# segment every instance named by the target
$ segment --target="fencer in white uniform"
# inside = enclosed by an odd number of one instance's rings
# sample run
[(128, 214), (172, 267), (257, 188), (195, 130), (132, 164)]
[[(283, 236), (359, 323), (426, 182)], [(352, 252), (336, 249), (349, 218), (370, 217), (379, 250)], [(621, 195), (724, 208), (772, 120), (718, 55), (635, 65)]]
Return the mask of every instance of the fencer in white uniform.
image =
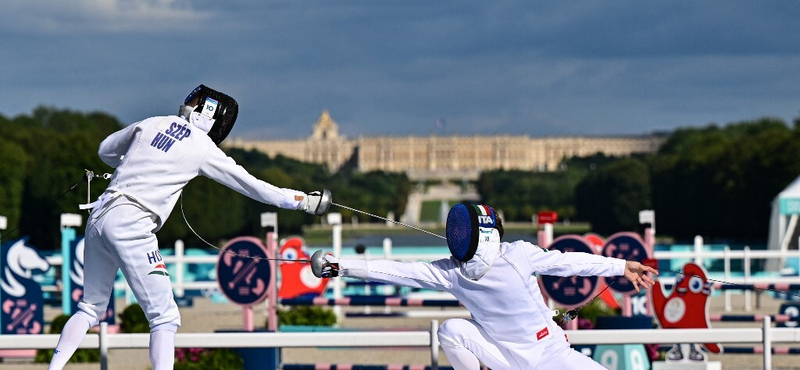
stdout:
[(331, 203), (330, 191), (308, 193), (277, 187), (255, 178), (217, 147), (231, 130), (238, 114), (238, 105), (233, 98), (200, 84), (185, 100), (177, 116), (162, 116), (145, 119), (108, 136), (100, 145), (99, 155), (105, 163), (116, 169), (107, 188), (98, 200), (85, 208), (92, 208), (85, 231), (85, 274), (84, 295), (77, 310), (64, 327), (49, 369), (62, 369), (90, 327), (97, 325), (107, 307), (118, 268), (123, 273), (150, 324), (150, 357), (153, 370), (171, 370), (174, 363), (174, 337), (181, 320), (155, 234), (168, 218), (186, 184), (199, 175), (205, 176), (255, 200), (285, 209), (302, 210), (315, 215), (324, 215)]
[(503, 230), (502, 223), (490, 206), (461, 203), (454, 206), (449, 212), (446, 227), (447, 240), (452, 256), (432, 262), (404, 262), (339, 258), (317, 251), (312, 257), (312, 269), (318, 277), (343, 276), (426, 289), (440, 290), (453, 294), (471, 313), (472, 319), (448, 319), (441, 324), (438, 335), (442, 347), (452, 366), (458, 370), (479, 370), (481, 363), (494, 370), (576, 370), (605, 369), (600, 365), (570, 347), (564, 332), (553, 320), (553, 311), (546, 305), (534, 274), (565, 276), (624, 276), (632, 281), (637, 288), (653, 283), (646, 272), (657, 273), (651, 268), (634, 262), (583, 253), (562, 253), (558, 251), (548, 251), (525, 241), (501, 242)]

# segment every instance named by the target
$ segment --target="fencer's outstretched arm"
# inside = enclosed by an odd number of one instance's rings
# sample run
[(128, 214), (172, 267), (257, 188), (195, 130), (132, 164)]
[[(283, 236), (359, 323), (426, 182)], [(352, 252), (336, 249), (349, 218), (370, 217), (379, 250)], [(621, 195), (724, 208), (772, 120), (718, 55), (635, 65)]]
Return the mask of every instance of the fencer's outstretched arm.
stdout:
[(546, 250), (527, 242), (522, 242), (524, 246), (530, 264), (534, 272), (545, 275), (562, 276), (622, 276), (625, 272), (625, 261), (621, 259), (606, 257), (592, 254), (576, 252), (571, 252), (563, 253), (557, 250)]
[(126, 127), (110, 135), (103, 140), (99, 147), (98, 154), (103, 162), (113, 168), (117, 168), (121, 163), (124, 155), (127, 151), (135, 137), (138, 131), (136, 129), (139, 123), (137, 122)]
[(647, 273), (659, 274), (656, 270), (648, 266), (643, 265), (635, 261), (627, 261), (620, 259), (579, 252), (571, 252), (563, 253), (557, 250), (545, 250), (533, 244), (525, 243), (528, 259), (534, 271), (541, 274), (559, 276), (623, 276), (632, 282), (638, 292), (642, 288), (646, 288), (654, 283)]
[(200, 168), (200, 174), (216, 181), (242, 194), (260, 202), (277, 206), (284, 209), (303, 210), (312, 214), (323, 215), (330, 205), (330, 193), (327, 192), (328, 198), (326, 204), (323, 192), (314, 192), (309, 194), (296, 190), (285, 188), (280, 188), (259, 179), (252, 175), (217, 147), (211, 147), (208, 152)]
[(453, 260), (449, 258), (430, 262), (401, 262), (386, 260), (340, 259), (330, 254), (322, 254), (322, 251), (316, 251), (312, 257), (312, 270), (317, 277), (327, 277), (342, 276), (425, 289), (430, 289), (444, 291), (449, 291), (452, 287), (450, 276), (453, 270), (457, 268)]

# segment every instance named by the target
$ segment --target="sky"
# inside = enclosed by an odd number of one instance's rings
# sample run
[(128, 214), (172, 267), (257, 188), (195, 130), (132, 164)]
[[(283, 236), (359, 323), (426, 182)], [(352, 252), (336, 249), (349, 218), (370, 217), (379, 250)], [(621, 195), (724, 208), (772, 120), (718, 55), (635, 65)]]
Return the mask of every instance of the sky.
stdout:
[(240, 115), (231, 136), (247, 139), (298, 139), (308, 137), (322, 110), (328, 110), (344, 136), (525, 134), (533, 136), (593, 135), (639, 135), (770, 117), (790, 122), (800, 114), (800, 1), (678, 0), (512, 1), (270, 0), (211, 1), (207, 0), (3, 0), (0, 16), (0, 114), (7, 117), (28, 114), (37, 106), (112, 114), (126, 125), (154, 115), (174, 114), (187, 94), (201, 83), (233, 96), (239, 103)]

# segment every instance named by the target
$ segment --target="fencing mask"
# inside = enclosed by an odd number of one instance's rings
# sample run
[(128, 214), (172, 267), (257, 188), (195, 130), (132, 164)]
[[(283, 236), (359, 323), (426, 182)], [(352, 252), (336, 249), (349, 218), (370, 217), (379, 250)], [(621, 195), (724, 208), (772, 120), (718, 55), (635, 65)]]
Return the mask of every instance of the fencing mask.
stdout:
[(178, 115), (182, 117), (207, 133), (210, 138), (218, 145), (226, 138), (232, 129), (237, 118), (238, 112), (238, 105), (235, 99), (227, 95), (201, 84), (192, 91), (186, 98), (183, 105), (180, 106)]
[[(453, 257), (460, 261), (465, 262), (473, 258), (476, 252), (479, 242), (483, 239), (488, 242), (494, 233), (498, 233), (495, 229), (496, 223), (495, 209), (486, 205), (461, 203), (452, 207), (448, 215), (446, 223), (446, 238), (449, 249)], [(499, 241), (499, 235), (495, 238)]]

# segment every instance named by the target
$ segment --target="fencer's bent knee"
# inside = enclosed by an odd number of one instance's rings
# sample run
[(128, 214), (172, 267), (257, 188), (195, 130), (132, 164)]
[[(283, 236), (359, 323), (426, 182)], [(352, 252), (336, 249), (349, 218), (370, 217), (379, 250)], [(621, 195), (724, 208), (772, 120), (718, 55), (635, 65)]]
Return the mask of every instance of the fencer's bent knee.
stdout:
[(83, 302), (78, 302), (78, 310), (75, 314), (80, 316), (84, 318), (89, 322), (91, 327), (99, 325), (99, 321), (105, 311), (105, 307), (101, 310), (96, 306), (86, 304)]
[(447, 319), (439, 327), (437, 334), (439, 341), (442, 345), (448, 345), (452, 347), (459, 346), (463, 346), (462, 336), (463, 337), (462, 329), (465, 321), (464, 319)]
[[(181, 324), (181, 317), (179, 309), (175, 301), (171, 295), (171, 290), (166, 294), (162, 291), (154, 288), (169, 289), (171, 288), (162, 286), (152, 288), (151, 295), (144, 299), (139, 300), (142, 309), (151, 329), (159, 325), (169, 323), (173, 323), (179, 327)], [(162, 297), (159, 299), (153, 299), (152, 296), (156, 296)]]
[(152, 332), (157, 327), (169, 324), (179, 327), (181, 324), (181, 317), (176, 305), (174, 308), (170, 308), (165, 312), (160, 312), (155, 315), (149, 315), (146, 313), (150, 326)]
[(96, 316), (97, 315), (93, 312), (89, 313), (83, 310), (79, 310), (74, 314), (81, 317), (88, 321), (91, 327), (98, 325), (99, 325), (99, 321)]
[(166, 323), (165, 323), (153, 326), (150, 330), (151, 333), (163, 330), (169, 331), (175, 333), (177, 332), (179, 326), (176, 323), (170, 322)]

